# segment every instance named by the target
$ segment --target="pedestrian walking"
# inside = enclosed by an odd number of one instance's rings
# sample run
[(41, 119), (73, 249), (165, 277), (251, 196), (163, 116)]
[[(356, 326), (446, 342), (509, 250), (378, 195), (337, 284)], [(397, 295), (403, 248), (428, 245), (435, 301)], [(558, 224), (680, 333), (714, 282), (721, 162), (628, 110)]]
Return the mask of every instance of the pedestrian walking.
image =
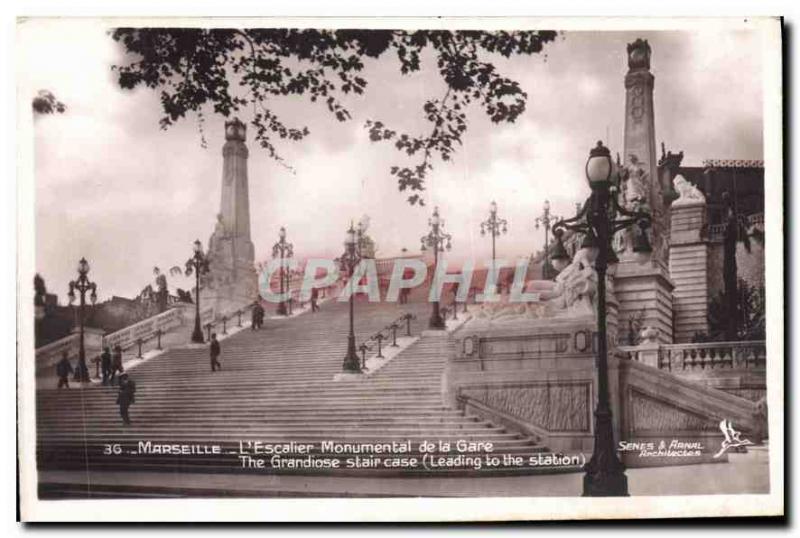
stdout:
[(408, 302), (408, 297), (410, 293), (410, 289), (408, 288), (402, 288), (400, 291), (400, 304), (407, 304)]
[(117, 399), (117, 403), (119, 406), (120, 414), (124, 425), (130, 425), (131, 421), (129, 415), (129, 408), (131, 404), (135, 403), (135, 393), (136, 389), (135, 382), (129, 378), (128, 374), (122, 373), (119, 378), (119, 389)]
[(313, 288), (312, 287), (310, 300), (311, 300), (312, 313), (317, 311), (319, 310), (318, 301), (319, 291), (317, 288)]
[(118, 343), (114, 348), (112, 357), (111, 374), (110, 384), (114, 386), (115, 376), (118, 371), (121, 375), (124, 371), (122, 359), (122, 351), (121, 347)]
[(254, 302), (251, 312), (252, 317), (251, 328), (252, 330), (256, 330), (262, 328), (265, 311), (259, 300)]
[(63, 387), (69, 388), (69, 376), (74, 370), (68, 358), (68, 352), (64, 351), (60, 360), (56, 366), (56, 372), (59, 379), (57, 387), (59, 390)]
[(451, 291), (452, 295), (452, 307), (454, 312), (457, 312), (458, 300), (458, 294), (459, 288), (457, 284), (456, 285), (452, 287)]
[(216, 333), (212, 333), (211, 338), (210, 348), (210, 352), (211, 366), (212, 372), (216, 372), (216, 368), (222, 369), (221, 365), (218, 359), (221, 353), (221, 348), (216, 336)]
[(112, 368), (112, 357), (110, 349), (107, 345), (100, 357), (101, 362), (102, 384), (107, 386), (108, 381), (111, 376)]

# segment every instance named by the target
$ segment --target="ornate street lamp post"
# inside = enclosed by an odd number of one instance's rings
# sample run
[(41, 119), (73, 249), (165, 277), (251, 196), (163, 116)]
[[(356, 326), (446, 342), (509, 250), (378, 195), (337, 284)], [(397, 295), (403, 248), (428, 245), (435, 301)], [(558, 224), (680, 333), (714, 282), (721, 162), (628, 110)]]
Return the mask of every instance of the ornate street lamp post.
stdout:
[(633, 211), (629, 211), (619, 205), (617, 198), (617, 184), (620, 175), (608, 149), (599, 142), (591, 151), (586, 166), (586, 173), (592, 193), (576, 217), (556, 222), (552, 229), (557, 241), (552, 258), (553, 266), (560, 271), (570, 261), (561, 239), (565, 229), (584, 234), (584, 239), (581, 248), (589, 249), (589, 259), (593, 259), (597, 276), (597, 344), (598, 398), (595, 414), (594, 446), (591, 459), (584, 468), (583, 496), (628, 496), (627, 479), (622, 462), (618, 459), (614, 444), (608, 382), (608, 356), (606, 326), (606, 275), (609, 268), (615, 267), (617, 260), (611, 245), (611, 240), (614, 234), (635, 224), (640, 228), (639, 234), (634, 234), (633, 251), (641, 261), (649, 256), (652, 250), (645, 231), (651, 224), (650, 214), (635, 207)]
[(364, 258), (364, 239), (366, 228), (363, 220), (360, 220), (356, 226), (357, 247), (357, 251), (359, 258)]
[(543, 208), (543, 214), (540, 216), (535, 218), (535, 226), (537, 230), (541, 227), (544, 228), (545, 234), (544, 256), (542, 268), (542, 277), (545, 281), (550, 278), (549, 263), (550, 263), (549, 244), (549, 234), (552, 224), (560, 218), (550, 213), (550, 205), (549, 200), (545, 200)]
[(361, 373), (361, 368), (355, 342), (354, 323), (354, 297), (353, 290), (354, 284), (353, 280), (354, 270), (361, 259), (357, 244), (358, 240), (356, 231), (351, 223), (345, 238), (345, 251), (340, 260), (341, 270), (348, 275), (350, 288), (349, 307), (349, 323), (348, 346), (346, 355), (343, 362), (343, 371), (350, 373)]
[(89, 380), (85, 356), (84, 333), (84, 312), (86, 303), (85, 298), (87, 291), (91, 291), (90, 300), (93, 306), (96, 302), (97, 298), (96, 291), (96, 283), (90, 281), (87, 276), (90, 269), (89, 263), (82, 257), (78, 264), (78, 271), (79, 275), (78, 279), (69, 282), (69, 290), (68, 295), (70, 304), (75, 301), (75, 289), (79, 292), (80, 296), (79, 313), (79, 342), (78, 365), (79, 377), (81, 382), (88, 382)]
[[(430, 232), (425, 236), (421, 236), (421, 250), (425, 251), (429, 248), (433, 249), (434, 257), (434, 276), (438, 267), (439, 252), (444, 252), (445, 248), (449, 251), (451, 248), (451, 235), (444, 232), (444, 220), (439, 217), (438, 207), (436, 207), (429, 221)], [(429, 329), (440, 330), (445, 329), (445, 322), (440, 313), (440, 309), (439, 300), (433, 301), (432, 314), (429, 321)]]
[(209, 270), (209, 262), (207, 256), (203, 253), (201, 241), (197, 240), (193, 243), (194, 255), (188, 259), (185, 265), (185, 275), (190, 276), (194, 273), (196, 278), (195, 299), (196, 312), (195, 313), (195, 322), (191, 340), (194, 343), (204, 344), (204, 339), (201, 326), (200, 313), (200, 278), (202, 274), (206, 274)]
[(273, 258), (279, 257), (281, 262), (279, 270), (280, 292), (282, 298), (278, 305), (277, 310), (277, 315), (288, 315), (286, 303), (283, 299), (283, 295), (289, 286), (288, 271), (284, 271), (284, 259), (293, 257), (293, 244), (286, 242), (286, 232), (285, 227), (281, 227), (279, 233), (279, 240), (273, 246)]
[(492, 201), (490, 205), (490, 215), (487, 220), (480, 223), (481, 235), (484, 236), (489, 233), (492, 239), (492, 260), (494, 264), (496, 257), (496, 238), (503, 234), (507, 233), (507, 221), (497, 217), (497, 205), (495, 201)]

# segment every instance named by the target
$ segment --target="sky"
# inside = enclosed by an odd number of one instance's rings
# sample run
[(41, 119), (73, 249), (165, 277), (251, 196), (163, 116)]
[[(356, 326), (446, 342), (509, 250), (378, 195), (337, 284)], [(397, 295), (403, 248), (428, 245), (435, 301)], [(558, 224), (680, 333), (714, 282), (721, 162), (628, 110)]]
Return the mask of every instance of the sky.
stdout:
[[(704, 159), (762, 159), (762, 85), (759, 35), (751, 32), (712, 29), (706, 31), (564, 32), (539, 55), (497, 60), (498, 70), (517, 81), (528, 94), (527, 111), (513, 124), (493, 125), (478, 107), (470, 111), (468, 133), (451, 163), (436, 161), (424, 195), (426, 207), (410, 206), (388, 169), (409, 162), (389, 145), (370, 143), (363, 123), (370, 118), (411, 133), (428, 132), (421, 108), (426, 99), (443, 95), (443, 84), (427, 62), (420, 73), (402, 77), (395, 60), (368, 61), (364, 72), (369, 84), (365, 95), (346, 100), (354, 120), (339, 123), (322, 107), (291, 96), (270, 106), (290, 125), (309, 127), (311, 134), (302, 142), (278, 141), (278, 149), (293, 171), (278, 165), (248, 137), (251, 226), (257, 261), (267, 259), (283, 225), (297, 257), (338, 256), (349, 222), (368, 214), (379, 257), (397, 256), (403, 247), (417, 253), (433, 206), (438, 206), (453, 240), (452, 261), (490, 258), (491, 240), (480, 235), (480, 222), (488, 217), (490, 201), (498, 202), (499, 216), (508, 220), (508, 233), (497, 239), (498, 256), (512, 260), (543, 248), (544, 232), (533, 227), (546, 199), (556, 215), (569, 216), (588, 193), (583, 170), (589, 149), (601, 138), (615, 152), (623, 152), (625, 45), (640, 37), (648, 40), (653, 50), (651, 68), (655, 78), (655, 142), (664, 141), (668, 150), (685, 152), (684, 165), (701, 165)], [(161, 111), (157, 93), (146, 89), (120, 90), (110, 66), (126, 59), (101, 24), (73, 19), (20, 32), (19, 48), (24, 51), (17, 97), (29, 102), (39, 89), (49, 89), (68, 107), (65, 114), (34, 118), (35, 226), (35, 267), (62, 302), (81, 256), (88, 258), (101, 301), (113, 295), (133, 296), (153, 280), (152, 267), (183, 266), (197, 237), (206, 245), (219, 210), (222, 170), (223, 118), (208, 113), (204, 126), (207, 148), (202, 148), (197, 119), (190, 117), (165, 131), (158, 126)], [(192, 285), (179, 276), (170, 280), (171, 288)]]

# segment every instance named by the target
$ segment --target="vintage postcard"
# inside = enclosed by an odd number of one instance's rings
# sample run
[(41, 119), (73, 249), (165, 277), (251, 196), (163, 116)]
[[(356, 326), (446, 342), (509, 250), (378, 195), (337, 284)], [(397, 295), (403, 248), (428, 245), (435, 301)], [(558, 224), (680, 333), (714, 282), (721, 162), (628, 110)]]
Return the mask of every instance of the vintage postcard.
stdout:
[(18, 380), (20, 504), (24, 521), (477, 521), (782, 515), (784, 510), (784, 375), (781, 20), (765, 18), (673, 19), (446, 18), (392, 19), (107, 19), (25, 18), (16, 25), (19, 153)]

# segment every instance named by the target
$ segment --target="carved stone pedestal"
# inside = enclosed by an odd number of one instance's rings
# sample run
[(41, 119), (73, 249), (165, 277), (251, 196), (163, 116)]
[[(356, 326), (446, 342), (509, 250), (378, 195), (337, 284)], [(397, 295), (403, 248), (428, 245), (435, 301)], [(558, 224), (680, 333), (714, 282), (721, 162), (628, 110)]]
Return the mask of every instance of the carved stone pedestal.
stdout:
[(614, 282), (615, 295), (619, 304), (618, 317), (619, 326), (624, 329), (629, 319), (637, 319), (641, 321), (642, 326), (650, 326), (658, 330), (658, 341), (664, 343), (671, 343), (673, 338), (672, 293), (674, 286), (664, 265), (660, 263), (648, 262), (642, 266), (634, 261), (621, 261), (618, 266)]
[(452, 404), (515, 430), (526, 433), (554, 451), (591, 453), (593, 441), (593, 412), (595, 404), (596, 386), (595, 373), (596, 321), (593, 315), (580, 318), (512, 321), (503, 323), (475, 320), (465, 325), (455, 336), (453, 353), (446, 372), (444, 385), (445, 397)]
[(684, 204), (674, 203), (671, 209), (672, 217), (670, 260), (670, 275), (675, 284), (673, 307), (675, 311), (675, 341), (679, 343), (690, 342), (695, 334), (708, 333), (708, 305), (710, 298), (708, 280), (709, 246), (706, 235), (706, 205), (704, 201), (699, 200), (693, 203)]

